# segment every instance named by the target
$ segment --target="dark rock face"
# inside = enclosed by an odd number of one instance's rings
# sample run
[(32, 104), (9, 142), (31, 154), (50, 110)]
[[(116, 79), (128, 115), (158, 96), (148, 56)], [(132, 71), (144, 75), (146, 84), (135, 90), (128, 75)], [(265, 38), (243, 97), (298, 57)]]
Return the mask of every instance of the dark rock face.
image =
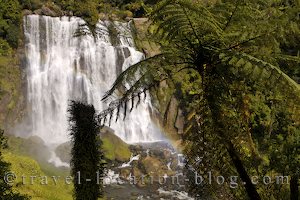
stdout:
[(118, 75), (123, 71), (122, 67), (126, 58), (128, 58), (130, 56), (130, 52), (128, 48), (126, 47), (127, 48), (121, 47), (123, 48), (116, 48), (117, 54), (116, 60), (117, 68), (117, 75)]
[[(119, 165), (123, 162), (125, 162), (130, 159), (130, 157), (131, 153), (129, 149), (129, 145), (124, 142), (118, 137), (114, 134), (114, 130), (108, 127), (103, 127), (100, 132), (99, 135), (103, 143), (103, 149), (104, 153), (109, 165)], [(71, 159), (71, 149), (72, 145), (71, 142), (67, 142), (58, 146), (55, 150), (56, 155), (64, 162), (69, 163)]]
[(46, 146), (43, 140), (37, 136), (32, 136), (25, 140), (24, 141), (22, 147), (28, 154), (36, 158), (38, 159), (36, 160), (41, 160), (45, 159), (46, 160), (50, 159), (50, 152)]

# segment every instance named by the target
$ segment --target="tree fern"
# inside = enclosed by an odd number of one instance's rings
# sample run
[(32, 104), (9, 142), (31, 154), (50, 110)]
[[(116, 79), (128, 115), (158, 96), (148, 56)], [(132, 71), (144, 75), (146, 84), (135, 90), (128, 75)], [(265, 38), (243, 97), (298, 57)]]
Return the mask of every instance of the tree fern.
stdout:
[[(223, 106), (230, 107), (230, 103), (226, 104), (222, 101), (227, 98), (232, 99), (231, 86), (234, 80), (246, 80), (263, 84), (271, 90), (278, 88), (291, 98), (299, 98), (299, 84), (282, 71), (279, 64), (283, 62), (299, 65), (299, 56), (283, 55), (281, 46), (287, 42), (287, 37), (296, 38), (295, 33), (299, 32), (299, 25), (295, 24), (298, 6), (282, 8), (282, 4), (274, 1), (237, 1), (219, 2), (209, 6), (200, 2), (196, 4), (188, 0), (161, 1), (151, 16), (152, 24), (151, 30), (153, 34), (154, 41), (159, 41), (162, 53), (142, 61), (130, 67), (121, 74), (103, 98), (105, 100), (111, 99), (110, 107), (99, 115), (99, 119), (103, 122), (114, 114), (118, 117), (122, 108), (125, 117), (129, 103), (133, 109), (135, 101), (140, 102), (142, 94), (151, 89), (156, 89), (162, 80), (175, 81), (185, 85), (184, 76), (189, 76), (197, 72), (202, 83), (196, 87), (200, 91), (185, 104), (192, 103), (196, 98), (203, 99), (204, 103), (199, 107), (195, 106), (187, 112), (196, 113), (186, 125), (187, 150), (195, 151), (187, 154), (195, 158), (198, 153), (192, 143), (189, 147), (188, 140), (197, 143), (201, 126), (200, 121), (205, 118), (201, 115), (202, 110), (208, 109), (210, 122), (206, 127), (213, 127), (213, 134), (219, 139), (234, 165), (246, 183), (245, 187), (249, 197), (253, 199), (260, 199), (239, 156), (239, 145), (234, 145), (235, 138), (242, 138), (241, 134), (236, 135), (233, 128), (225, 123), (228, 122), (233, 123), (239, 119), (235, 114), (231, 117), (226, 118), (224, 112), (228, 112)], [(287, 25), (288, 20), (292, 20), (292, 25)]]

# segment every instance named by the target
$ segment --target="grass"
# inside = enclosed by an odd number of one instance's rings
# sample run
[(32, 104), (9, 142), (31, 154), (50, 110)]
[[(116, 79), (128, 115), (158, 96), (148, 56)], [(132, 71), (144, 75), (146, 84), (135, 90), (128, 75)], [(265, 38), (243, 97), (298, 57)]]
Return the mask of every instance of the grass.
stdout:
[[(69, 169), (63, 168), (58, 168), (49, 163), (45, 160), (40, 159), (35, 153), (31, 150), (36, 147), (42, 151), (43, 146), (38, 138), (33, 137), (26, 139), (9, 135), (5, 137), (9, 138), (7, 142), (8, 148), (3, 151), (3, 157), (5, 161), (11, 163), (10, 170), (12, 172), (16, 175), (16, 178), (13, 185), (14, 190), (18, 191), (19, 193), (29, 195), (32, 200), (70, 200), (74, 198), (72, 196), (73, 192), (73, 184), (71, 180), (68, 180), (70, 173)], [(112, 142), (104, 142), (110, 146), (120, 138), (114, 138)], [(126, 155), (130, 157), (130, 152)], [(106, 198), (99, 198), (99, 200), (102, 200)], [(45, 183), (47, 178), (47, 184)], [(110, 150), (114, 149), (112, 147)], [(24, 177), (22, 180), (22, 175)], [(125, 152), (127, 151), (125, 148)], [(30, 177), (35, 176), (37, 177)]]
[(56, 176), (65, 176), (69, 175), (69, 170), (65, 168), (60, 168), (59, 170), (54, 166), (51, 164), (47, 162), (47, 155), (51, 152), (49, 152), (43, 149), (47, 149), (46, 148), (41, 140), (35, 136), (34, 137), (26, 138), (28, 139), (18, 137), (11, 135), (7, 135), (8, 140), (7, 142), (9, 147), (9, 151), (16, 155), (22, 156), (29, 157), (37, 161), (42, 171), (46, 173), (47, 175)]
[(73, 187), (72, 182), (70, 185), (66, 184), (65, 179), (62, 175), (59, 179), (56, 175), (57, 181), (55, 184), (54, 178), (50, 175), (43, 172), (40, 166), (36, 161), (29, 157), (17, 155), (13, 153), (8, 151), (4, 151), (3, 156), (4, 160), (11, 163), (11, 170), (16, 176), (15, 182), (13, 186), (15, 190), (16, 190), (22, 194), (26, 194), (32, 197), (33, 200), (69, 200), (73, 199), (72, 196), (72, 191)]
[[(9, 135), (8, 138), (8, 148), (3, 153), (3, 157), (7, 162), (11, 163), (11, 172), (15, 173), (17, 177), (14, 185), (14, 189), (23, 194), (26, 194), (32, 197), (33, 200), (58, 200), (63, 199), (65, 200), (72, 199), (73, 184), (66, 184), (65, 178), (69, 176), (69, 170), (61, 168), (57, 168), (51, 164), (46, 161), (42, 161), (41, 159), (37, 158), (35, 154), (30, 155), (31, 149), (29, 147), (35, 148), (33, 147), (43, 148), (42, 144), (39, 143), (37, 139), (26, 139)], [(54, 181), (53, 176), (58, 179), (56, 184)], [(47, 177), (48, 184), (44, 184), (46, 179), (45, 177)], [(30, 176), (36, 176), (36, 178), (32, 178), (32, 181)], [(24, 177), (24, 183), (22, 179), (23, 174), (25, 178)]]

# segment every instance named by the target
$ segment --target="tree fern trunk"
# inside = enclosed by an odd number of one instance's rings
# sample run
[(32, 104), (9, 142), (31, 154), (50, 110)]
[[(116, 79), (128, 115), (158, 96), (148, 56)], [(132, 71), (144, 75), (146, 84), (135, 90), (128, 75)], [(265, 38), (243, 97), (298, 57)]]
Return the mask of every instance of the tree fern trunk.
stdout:
[(230, 141), (229, 141), (227, 145), (227, 150), (236, 169), (239, 174), (240, 177), (245, 184), (245, 188), (247, 192), (248, 196), (251, 200), (259, 200), (261, 199), (247, 172), (233, 145)]
[(221, 111), (221, 106), (224, 100), (222, 96), (226, 91), (227, 87), (226, 82), (225, 84), (219, 79), (218, 81), (218, 76), (215, 76), (215, 74), (210, 74), (206, 79), (206, 84), (204, 85), (204, 89), (205, 97), (212, 115), (213, 124), (214, 124), (216, 132), (220, 138), (224, 141), (224, 145), (225, 145), (228, 153), (241, 179), (244, 183), (245, 188), (249, 199), (254, 200), (259, 200), (261, 199), (246, 170), (235, 148), (228, 135), (226, 134), (224, 120)]
[(213, 120), (214, 120), (214, 124), (217, 125), (218, 129), (217, 134), (221, 137), (224, 142), (224, 144), (226, 147), (228, 153), (239, 175), (239, 176), (244, 183), (246, 185), (244, 185), (249, 198), (252, 200), (260, 200), (261, 198), (251, 180), (251, 179), (248, 174), (233, 144), (227, 136), (223, 133), (221, 128), (219, 127), (222, 127), (220, 117), (219, 120), (217, 116), (215, 112), (215, 114), (212, 114), (215, 116)]
[(298, 181), (299, 177), (297, 175), (293, 175), (291, 178), (290, 183), (290, 199), (293, 200), (298, 200), (299, 198), (299, 179)]
[(103, 195), (103, 190), (102, 177), (104, 172), (103, 153), (100, 149), (101, 149), (101, 144), (97, 137), (99, 132), (99, 128), (95, 120), (95, 108), (91, 105), (86, 105), (82, 103), (73, 101), (70, 106), (69, 111), (70, 116), (69, 120), (71, 133), (70, 133), (73, 145), (71, 155), (72, 155), (71, 164), (71, 169), (73, 177), (74, 189), (74, 200), (81, 200), (85, 199), (92, 200), (96, 200)]

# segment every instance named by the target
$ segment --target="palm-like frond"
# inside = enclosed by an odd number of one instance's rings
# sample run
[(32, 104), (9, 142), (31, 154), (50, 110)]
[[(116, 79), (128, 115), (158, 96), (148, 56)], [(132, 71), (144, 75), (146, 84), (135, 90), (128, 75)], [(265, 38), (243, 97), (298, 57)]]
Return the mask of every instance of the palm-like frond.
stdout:
[[(108, 108), (99, 114), (98, 118), (100, 122), (105, 122), (108, 117), (110, 123), (113, 113), (117, 115), (117, 121), (121, 110), (123, 110), (125, 118), (127, 112), (127, 108), (131, 110), (141, 102), (142, 96), (143, 94), (146, 99), (147, 91), (153, 88), (157, 88), (161, 82), (170, 78), (176, 73), (180, 72), (182, 70), (187, 66), (185, 62), (179, 63), (180, 59), (174, 58), (172, 54), (167, 52), (162, 54), (156, 55), (141, 61), (131, 66), (121, 73), (118, 77), (109, 91), (104, 95), (102, 100), (106, 101), (111, 100)], [(114, 95), (118, 96), (115, 99), (109, 99)], [(131, 102), (131, 107), (127, 107), (127, 103)], [(179, 70), (174, 66), (182, 66)]]
[(118, 76), (110, 90), (106, 92), (106, 93), (103, 98), (103, 100), (105, 100), (120, 88), (121, 86), (126, 87), (126, 85), (133, 86), (134, 86), (135, 90), (141, 89), (142, 85), (138, 86), (135, 83), (137, 79), (143, 80), (147, 81), (147, 78), (151, 78), (148, 76), (152, 76), (152, 74), (144, 75), (148, 71), (156, 67), (156, 63), (164, 59), (164, 55), (163, 54), (159, 54), (141, 61), (129, 67), (125, 70)]
[[(199, 29), (205, 29), (215, 35), (220, 36), (222, 31), (220, 21), (216, 20), (214, 15), (203, 5), (198, 5), (196, 6), (191, 3), (191, 1), (179, 0), (181, 1), (168, 1), (161, 3), (156, 10), (154, 10), (151, 20), (155, 23), (155, 34), (161, 39), (170, 41), (177, 40), (183, 37), (185, 37), (191, 41), (196, 40), (200, 40), (201, 35)], [(168, 2), (168, 4), (165, 3)]]
[[(254, 76), (251, 78), (258, 79), (265, 79), (266, 81), (270, 81), (273, 85), (271, 86), (275, 86), (277, 84), (284, 84), (288, 85), (291, 89), (291, 92), (295, 94), (300, 95), (300, 87), (298, 83), (297, 83), (281, 70), (280, 68), (262, 60), (245, 53), (239, 52), (234, 52), (228, 51), (220, 54), (220, 59), (225, 63), (233, 67), (239, 72), (244, 71), (242, 72), (246, 72), (249, 77)], [(286, 58), (296, 61), (299, 59), (290, 56)], [(284, 83), (277, 81), (281, 79)]]

